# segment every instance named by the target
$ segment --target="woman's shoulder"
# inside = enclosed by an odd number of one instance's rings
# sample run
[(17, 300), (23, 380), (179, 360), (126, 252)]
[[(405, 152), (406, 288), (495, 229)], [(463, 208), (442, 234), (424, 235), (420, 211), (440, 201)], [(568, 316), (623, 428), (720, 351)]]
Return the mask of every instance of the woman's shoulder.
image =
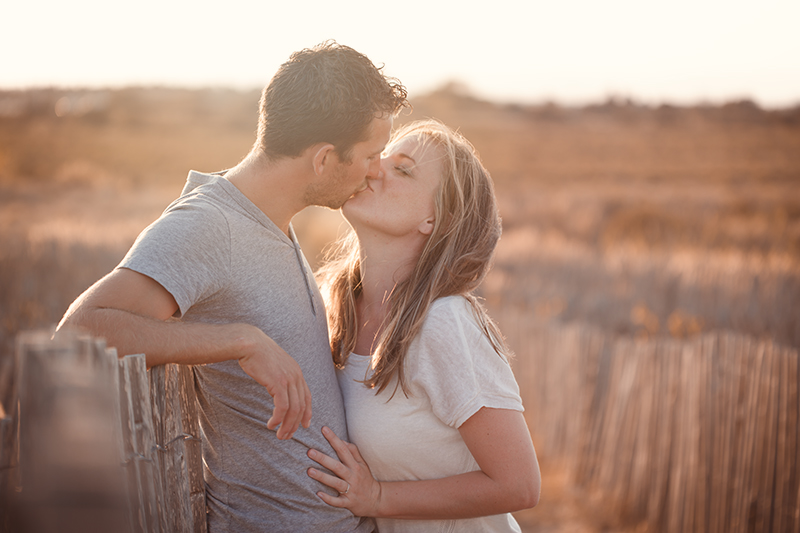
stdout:
[(465, 296), (459, 295), (453, 295), (444, 297), (438, 298), (431, 303), (428, 313), (428, 318), (433, 317), (439, 317), (449, 315), (464, 315), (471, 314), (471, 304)]
[[(455, 295), (440, 298), (432, 302), (419, 334), (421, 344), (433, 346), (440, 350), (448, 350), (463, 354), (470, 353), (474, 357), (490, 356), (495, 357), (502, 352), (491, 336), (490, 319), (480, 303), (461, 295)], [(503, 354), (499, 358), (507, 362), (507, 355)]]
[[(486, 334), (480, 324), (477, 312), (468, 298), (460, 295), (437, 298), (430, 306), (419, 333), (418, 337), (421, 342), (427, 344), (439, 344), (444, 343), (455, 348), (456, 344), (465, 343), (469, 344), (482, 343)], [(454, 343), (454, 338), (459, 341)]]
[(471, 324), (478, 325), (475, 310), (472, 304), (465, 296), (459, 295), (451, 295), (453, 296), (442, 297), (435, 300), (430, 305), (423, 327), (435, 327), (447, 324)]

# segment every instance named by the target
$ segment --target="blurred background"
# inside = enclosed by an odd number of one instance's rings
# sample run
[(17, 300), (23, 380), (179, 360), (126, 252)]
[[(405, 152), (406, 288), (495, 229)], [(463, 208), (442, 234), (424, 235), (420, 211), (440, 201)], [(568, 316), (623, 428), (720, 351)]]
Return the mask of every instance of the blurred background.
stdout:
[[(395, 123), (432, 116), (461, 131), (476, 147), (496, 183), (505, 228), (494, 267), (480, 292), (517, 353), (515, 365), (545, 475), (542, 504), (518, 519), (529, 531), (782, 530), (800, 525), (797, 350), (800, 345), (800, 41), (800, 3), (788, 1), (676, 1), (666, 4), (627, 1), (499, 2), (473, 7), (453, 2), (273, 4), (233, 0), (221, 6), (147, 0), (128, 6), (80, 0), (68, 3), (34, 1), (3, 6), (0, 85), (0, 351), (10, 357), (18, 331), (55, 324), (75, 297), (117, 264), (138, 233), (178, 195), (189, 170), (217, 171), (237, 164), (254, 143), (259, 93), (279, 65), (294, 51), (331, 38), (360, 50), (407, 86), (414, 109)], [(323, 247), (345, 228), (337, 212), (308, 208), (294, 222), (310, 264), (318, 265)], [(666, 452), (672, 463), (657, 467), (659, 436), (697, 427)], [(682, 391), (694, 391), (681, 412), (659, 418), (656, 396), (663, 385), (664, 401), (676, 406)], [(632, 456), (655, 481), (639, 490)], [(586, 400), (577, 406), (559, 399), (558, 390)], [(9, 357), (2, 358), (0, 380), (11, 380)], [(696, 385), (679, 377), (671, 389), (671, 372), (698, 377)], [(723, 430), (707, 421), (730, 415), (731, 421)], [(743, 510), (741, 520), (713, 518), (732, 515), (734, 504)], [(616, 473), (610, 477), (598, 466), (603, 456)], [(729, 464), (711, 461), (719, 449), (728, 454)], [(679, 367), (658, 366), (676, 355), (681, 354)], [(685, 470), (674, 471), (680, 457), (692, 457)], [(763, 431), (753, 419), (777, 421)], [(678, 527), (667, 517), (688, 516)]]

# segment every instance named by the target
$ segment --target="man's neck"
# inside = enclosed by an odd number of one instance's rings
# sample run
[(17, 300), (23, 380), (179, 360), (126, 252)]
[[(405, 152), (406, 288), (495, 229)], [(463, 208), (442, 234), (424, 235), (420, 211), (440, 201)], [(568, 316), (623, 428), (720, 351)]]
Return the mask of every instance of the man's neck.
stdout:
[(269, 161), (264, 153), (254, 149), (243, 161), (227, 172), (225, 177), (235, 186), (279, 228), (287, 235), (290, 222), (294, 215), (307, 206), (303, 202), (304, 175), (307, 170), (303, 159), (283, 158), (277, 161)]

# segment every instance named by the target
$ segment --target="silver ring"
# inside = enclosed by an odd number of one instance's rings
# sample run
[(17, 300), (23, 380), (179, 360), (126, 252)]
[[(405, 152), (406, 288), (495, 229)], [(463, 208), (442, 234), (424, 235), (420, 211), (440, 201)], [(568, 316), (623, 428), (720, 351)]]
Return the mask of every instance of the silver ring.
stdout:
[(345, 491), (340, 493), (340, 495), (344, 495), (348, 494), (350, 488), (350, 484), (348, 483), (347, 482), (347, 487)]

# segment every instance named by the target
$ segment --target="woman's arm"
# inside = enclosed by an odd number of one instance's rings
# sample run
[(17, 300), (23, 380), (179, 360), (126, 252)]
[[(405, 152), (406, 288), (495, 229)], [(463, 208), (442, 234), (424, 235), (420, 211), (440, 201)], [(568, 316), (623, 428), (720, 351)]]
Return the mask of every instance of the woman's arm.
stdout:
[(310, 476), (340, 492), (337, 498), (322, 492), (318, 493), (321, 499), (333, 506), (346, 508), (358, 516), (404, 519), (454, 519), (493, 515), (533, 507), (538, 503), (541, 479), (535, 451), (522, 413), (513, 410), (482, 408), (459, 428), (462, 437), (479, 466), (478, 471), (433, 480), (381, 482), (375, 481), (355, 445), (343, 442), (326, 428), (324, 432), (339, 456), (340, 462), (314, 450), (309, 450), (309, 456), (339, 477), (332, 476), (313, 468), (308, 471)]

